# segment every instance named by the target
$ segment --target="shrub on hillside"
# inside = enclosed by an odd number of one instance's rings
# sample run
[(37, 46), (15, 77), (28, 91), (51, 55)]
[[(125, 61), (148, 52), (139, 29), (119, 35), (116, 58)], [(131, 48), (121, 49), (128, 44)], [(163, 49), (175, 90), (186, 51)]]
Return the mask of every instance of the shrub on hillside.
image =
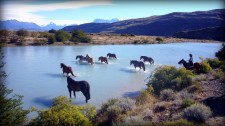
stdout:
[(161, 91), (160, 94), (160, 99), (165, 101), (169, 101), (174, 99), (175, 95), (174, 91), (171, 89), (165, 89)]
[(62, 126), (60, 125), (68, 126), (77, 125), (88, 126), (92, 125), (90, 121), (80, 112), (80, 108), (79, 107), (75, 105), (71, 105), (71, 100), (63, 96), (60, 96), (60, 97), (53, 99), (53, 104), (48, 110), (44, 110), (38, 111), (38, 116), (34, 119), (31, 121), (29, 125), (34, 126), (48, 126), (52, 125)]
[(52, 44), (57, 41), (56, 40), (56, 39), (54, 34), (50, 35), (48, 37), (48, 44)]
[(68, 40), (69, 40), (70, 36), (70, 34), (62, 30), (58, 30), (55, 34), (56, 40), (59, 42), (64, 42)]
[(161, 125), (163, 126), (194, 126), (194, 123), (188, 121), (184, 119), (178, 119), (180, 120), (166, 122)]
[(225, 58), (225, 44), (223, 44), (221, 49), (217, 52), (216, 52), (215, 56), (218, 57), (219, 60), (223, 60), (224, 62)]
[(152, 77), (152, 78), (148, 84), (149, 87), (151, 84), (154, 89), (154, 93), (158, 95), (160, 94), (160, 90), (161, 91), (164, 89), (172, 89), (176, 91), (178, 91), (192, 84), (192, 76), (194, 75), (191, 71), (184, 69), (186, 68), (177, 69), (176, 67), (170, 66), (161, 66), (163, 67), (156, 68), (156, 69)]
[(71, 41), (75, 42), (90, 43), (91, 42), (91, 38), (89, 36), (88, 37), (86, 33), (81, 30), (75, 30), (72, 32)]
[(222, 62), (216, 58), (212, 59), (211, 58), (207, 58), (206, 60), (213, 69), (218, 68), (222, 65)]
[(148, 103), (152, 103), (156, 101), (155, 97), (150, 94), (149, 91), (145, 90), (146, 91), (141, 91), (140, 95), (136, 98), (136, 105), (142, 105)]
[(208, 62), (205, 60), (203, 58), (201, 62), (202, 68), (203, 72), (202, 70), (203, 73), (207, 73), (211, 71), (212, 69)]
[(188, 99), (183, 99), (182, 102), (182, 107), (184, 107), (185, 108), (190, 106), (196, 102), (192, 99), (186, 98)]
[(183, 111), (183, 117), (188, 120), (191, 121), (201, 123), (206, 121), (212, 114), (212, 112), (209, 107), (208, 107), (203, 104), (195, 103), (197, 104), (194, 104), (187, 108)]
[(19, 36), (20, 36), (24, 37), (29, 36), (29, 32), (28, 31), (24, 29), (21, 29), (19, 30), (15, 33)]
[(159, 42), (163, 42), (163, 39), (160, 37), (156, 37), (156, 39), (155, 40)]

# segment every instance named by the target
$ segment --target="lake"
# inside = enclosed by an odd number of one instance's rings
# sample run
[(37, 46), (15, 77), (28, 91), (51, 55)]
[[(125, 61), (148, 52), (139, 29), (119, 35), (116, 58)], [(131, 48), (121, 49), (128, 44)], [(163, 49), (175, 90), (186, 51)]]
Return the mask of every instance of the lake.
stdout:
[[(200, 61), (199, 57), (207, 58), (211, 58), (215, 57), (215, 53), (221, 48), (221, 43), (172, 43), (170, 44), (135, 45), (101, 45), (79, 46), (33, 46), (11, 47), (4, 47), (5, 63), (4, 70), (8, 73), (7, 82), (8, 89), (13, 89), (13, 93), (19, 94), (24, 96), (23, 101), (24, 102), (23, 107), (28, 108), (34, 106), (40, 109), (49, 107), (51, 105), (52, 99), (61, 95), (69, 97), (67, 86), (66, 76), (62, 74), (62, 70), (60, 67), (60, 63), (64, 63), (72, 67), (74, 72), (77, 77), (72, 78), (78, 81), (81, 80), (85, 80), (90, 83), (91, 91), (91, 100), (88, 101), (92, 105), (99, 106), (111, 98), (130, 97), (134, 96), (142, 89), (146, 89), (146, 79), (157, 66), (164, 65), (172, 65), (177, 67), (181, 67), (177, 62), (182, 59), (189, 60), (189, 53), (193, 53), (194, 62), (198, 62)], [(139, 60), (141, 55), (146, 55), (151, 57), (155, 60), (155, 65), (145, 64), (146, 68), (145, 72), (138, 68), (135, 70), (133, 66), (130, 66), (130, 60)], [(85, 62), (79, 62), (75, 60), (76, 55), (85, 55), (87, 54), (94, 58), (95, 65), (90, 65)], [(110, 59), (108, 64), (98, 62), (98, 57), (105, 56), (108, 52), (117, 54), (118, 59), (117, 60)], [(81, 92), (76, 92), (76, 100), (72, 103), (82, 105), (86, 104), (85, 102), (85, 98)]]

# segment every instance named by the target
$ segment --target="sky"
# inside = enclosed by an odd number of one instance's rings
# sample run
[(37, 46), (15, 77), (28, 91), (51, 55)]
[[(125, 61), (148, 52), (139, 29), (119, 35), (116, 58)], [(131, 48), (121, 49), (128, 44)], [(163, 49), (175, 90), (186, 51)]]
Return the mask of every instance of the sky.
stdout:
[(114, 18), (118, 18), (119, 20), (123, 20), (153, 16), (158, 15), (162, 15), (167, 14), (173, 12), (183, 12), (204, 11), (216, 9), (224, 9), (224, 0), (148, 0), (113, 0), (1, 0), (1, 20), (10, 20), (15, 19), (19, 21), (33, 22), (39, 25), (46, 25), (52, 22), (58, 25), (63, 25), (80, 24), (87, 23), (91, 22), (96, 19), (105, 19), (109, 20)]

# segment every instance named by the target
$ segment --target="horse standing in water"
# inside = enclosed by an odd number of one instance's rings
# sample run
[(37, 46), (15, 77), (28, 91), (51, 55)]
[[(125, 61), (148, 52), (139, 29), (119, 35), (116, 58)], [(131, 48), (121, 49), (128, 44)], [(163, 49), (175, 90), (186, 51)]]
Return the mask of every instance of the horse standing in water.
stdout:
[(181, 65), (182, 63), (184, 67), (188, 70), (197, 70), (198, 74), (199, 73), (203, 71), (203, 68), (201, 64), (196, 62), (196, 63), (193, 64), (193, 66), (189, 65), (184, 59), (181, 60), (177, 63)]
[(86, 57), (85, 57), (81, 55), (77, 55), (76, 57), (76, 61), (78, 59), (81, 61), (86, 61)]
[(67, 76), (67, 84), (68, 84), (67, 86), (70, 96), (71, 99), (71, 91), (73, 91), (74, 93), (74, 98), (76, 98), (76, 96), (75, 92), (76, 92), (81, 91), (85, 97), (86, 99), (86, 104), (90, 98), (90, 86), (88, 82), (86, 81), (76, 81), (71, 78), (72, 77)]
[(94, 63), (93, 58), (91, 58), (87, 53), (86, 58), (86, 60), (87, 62), (92, 64), (93, 66)]
[(130, 64), (131, 66), (133, 64), (136, 70), (136, 67), (140, 67), (138, 68), (142, 69), (142, 67), (145, 72), (145, 66), (143, 62), (142, 61), (132, 60), (131, 59)]
[(107, 57), (112, 58), (113, 58), (117, 59), (116, 55), (111, 53), (109, 53), (108, 52)]
[(154, 60), (150, 57), (145, 56), (141, 56), (140, 59), (141, 61), (143, 59), (144, 62), (148, 61), (150, 64), (154, 64)]
[(67, 73), (67, 76), (70, 72), (74, 77), (75, 75), (73, 73), (72, 68), (70, 66), (66, 66), (64, 63), (60, 63), (60, 65), (63, 70), (63, 74), (66, 73)]
[(101, 61), (101, 63), (104, 62), (107, 64), (108, 64), (107, 58), (105, 57), (101, 57), (103, 56), (99, 57), (99, 61)]

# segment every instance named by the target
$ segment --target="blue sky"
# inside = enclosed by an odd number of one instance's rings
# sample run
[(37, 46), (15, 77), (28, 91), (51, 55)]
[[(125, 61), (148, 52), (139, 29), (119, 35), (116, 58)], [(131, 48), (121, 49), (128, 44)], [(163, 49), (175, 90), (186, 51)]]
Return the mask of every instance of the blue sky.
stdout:
[(70, 0), (24, 0), (16, 1), (10, 0), (6, 0), (1, 3), (2, 12), (1, 10), (3, 20), (7, 20), (14, 19), (21, 21), (32, 22), (36, 23), (40, 25), (45, 25), (51, 22), (62, 25), (65, 24), (69, 25), (70, 24), (80, 24), (84, 23), (91, 22), (95, 19), (107, 19), (118, 18), (119, 20), (123, 20), (137, 18), (148, 17), (150, 16), (167, 14), (173, 12), (184, 12), (203, 11), (215, 9), (220, 9), (224, 8), (223, 4), (224, 4), (223, 0), (194, 0), (196, 1), (188, 0), (172, 0), (144, 1), (137, 1), (139, 2), (125, 0), (121, 1), (117, 0), (103, 0), (99, 1), (83, 0), (78, 0), (74, 1)]

